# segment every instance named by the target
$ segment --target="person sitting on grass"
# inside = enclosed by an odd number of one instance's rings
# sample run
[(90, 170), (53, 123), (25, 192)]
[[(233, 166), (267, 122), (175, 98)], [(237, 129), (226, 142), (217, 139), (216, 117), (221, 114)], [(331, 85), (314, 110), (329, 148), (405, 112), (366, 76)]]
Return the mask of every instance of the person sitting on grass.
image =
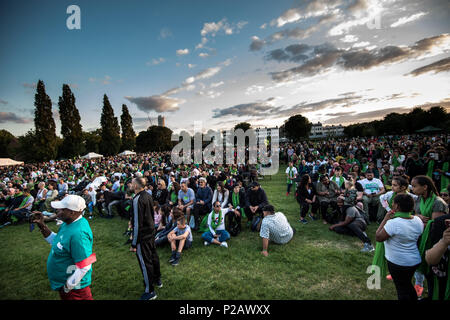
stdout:
[(297, 188), (296, 193), (296, 199), (300, 206), (300, 222), (304, 224), (308, 223), (306, 219), (306, 215), (309, 211), (311, 205), (312, 208), (311, 212), (309, 216), (313, 221), (318, 219), (314, 216), (317, 212), (320, 205), (316, 200), (316, 189), (313, 184), (309, 175), (307, 174), (302, 176), (300, 183)]
[(287, 219), (283, 213), (279, 212), (275, 212), (273, 205), (267, 205), (262, 209), (264, 217), (261, 224), (260, 235), (262, 239), (262, 254), (267, 257), (268, 255), (268, 250), (269, 242), (271, 241), (277, 244), (285, 244), (289, 242), (293, 237), (295, 233), (295, 229), (291, 227)]
[(177, 226), (169, 233), (167, 237), (172, 249), (172, 254), (169, 262), (174, 266), (178, 265), (180, 260), (183, 249), (188, 249), (192, 246), (193, 238), (190, 226), (186, 224), (186, 219), (183, 215), (177, 219)]
[(342, 196), (337, 198), (337, 204), (338, 208), (343, 216), (344, 220), (340, 222), (329, 227), (329, 230), (340, 234), (344, 234), (352, 236), (356, 236), (365, 244), (361, 252), (371, 252), (375, 250), (372, 245), (370, 240), (365, 232), (367, 225), (364, 218), (356, 206), (345, 208), (344, 205), (344, 200)]
[(194, 206), (195, 202), (195, 195), (194, 191), (190, 188), (188, 186), (186, 181), (181, 182), (181, 188), (178, 194), (178, 207), (182, 212), (186, 214), (187, 218), (187, 223), (189, 224), (190, 223), (191, 211), (193, 211)]
[(208, 230), (201, 235), (204, 240), (204, 245), (206, 246), (212, 243), (219, 245), (226, 248), (228, 247), (227, 240), (230, 239), (230, 234), (226, 231), (225, 226), (225, 215), (231, 210), (227, 209), (222, 209), (219, 201), (215, 201), (212, 212), (208, 216), (207, 224)]
[(33, 205), (34, 199), (32, 195), (31, 197), (30, 191), (28, 188), (24, 188), (26, 189), (23, 189), (23, 195), (22, 200), (19, 206), (13, 210), (9, 211), (10, 216), (13, 223), (17, 223), (28, 217), (31, 211)]

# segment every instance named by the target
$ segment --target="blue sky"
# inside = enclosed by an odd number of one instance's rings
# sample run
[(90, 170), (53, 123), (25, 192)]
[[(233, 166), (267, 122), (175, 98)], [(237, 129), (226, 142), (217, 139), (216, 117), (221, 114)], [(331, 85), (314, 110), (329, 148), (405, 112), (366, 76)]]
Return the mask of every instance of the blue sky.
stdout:
[[(257, 1), (201, 1), (197, 0), (170, 1), (1, 1), (0, 38), (2, 45), (0, 52), (0, 126), (16, 135), (22, 134), (33, 127), (35, 83), (41, 78), (52, 101), (59, 135), (58, 102), (63, 83), (70, 84), (75, 95), (84, 131), (99, 128), (103, 94), (107, 94), (118, 118), (123, 104), (128, 106), (133, 117), (136, 131), (144, 130), (149, 124), (148, 117), (154, 118), (160, 114), (166, 117), (166, 125), (174, 131), (192, 130), (195, 121), (201, 120), (205, 129), (226, 129), (243, 120), (258, 126), (281, 125), (291, 114), (302, 113), (314, 122), (320, 121), (330, 124), (346, 124), (380, 118), (389, 111), (406, 112), (413, 106), (449, 105), (450, 99), (448, 88), (449, 79), (450, 25), (448, 1), (365, 0)], [(67, 6), (77, 4), (81, 11), (81, 30), (69, 30), (66, 26)]]

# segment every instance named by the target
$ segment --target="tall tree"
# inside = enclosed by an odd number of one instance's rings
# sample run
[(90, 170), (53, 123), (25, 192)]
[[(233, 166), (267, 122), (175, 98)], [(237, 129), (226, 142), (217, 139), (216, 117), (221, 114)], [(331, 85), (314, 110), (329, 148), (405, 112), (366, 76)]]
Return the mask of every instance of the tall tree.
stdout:
[(19, 141), (8, 131), (4, 129), (0, 130), (0, 158), (10, 158), (14, 156), (9, 152), (9, 150), (8, 149), (11, 143), (16, 143)]
[(284, 128), (287, 138), (291, 139), (295, 142), (299, 141), (302, 138), (307, 138), (311, 130), (312, 125), (307, 118), (299, 114), (298, 115), (292, 116), (284, 123)]
[(145, 131), (141, 131), (136, 139), (136, 146), (137, 152), (142, 152), (165, 151), (169, 151), (173, 148), (173, 143), (171, 140), (172, 132), (173, 131), (166, 127), (155, 126), (151, 126)]
[(63, 137), (63, 143), (61, 146), (61, 156), (69, 158), (80, 155), (85, 152), (83, 142), (81, 119), (79, 112), (75, 104), (75, 98), (68, 84), (63, 84), (63, 91), (62, 96), (59, 97), (59, 111), (61, 123), (61, 133)]
[(111, 155), (115, 155), (119, 152), (121, 144), (120, 133), (120, 129), (117, 117), (114, 116), (114, 111), (110, 103), (108, 98), (105, 93), (103, 100), (103, 107), (101, 117), (101, 136), (102, 140), (100, 146), (100, 151), (103, 155), (107, 156)]
[(57, 150), (56, 127), (52, 112), (52, 102), (45, 90), (45, 86), (42, 80), (39, 80), (37, 86), (37, 92), (35, 95), (35, 116), (34, 120), (35, 126), (35, 136), (36, 140), (34, 145), (36, 150), (35, 159), (46, 161), (57, 158)]
[(99, 153), (100, 151), (100, 146), (102, 138), (101, 137), (101, 129), (97, 129), (97, 130), (90, 132), (83, 132), (83, 141), (85, 145), (86, 152), (92, 152)]
[(133, 128), (133, 125), (132, 118), (126, 105), (124, 103), (122, 106), (121, 124), (122, 132), (122, 138), (121, 151), (128, 150), (134, 150), (134, 149), (136, 145), (136, 134)]

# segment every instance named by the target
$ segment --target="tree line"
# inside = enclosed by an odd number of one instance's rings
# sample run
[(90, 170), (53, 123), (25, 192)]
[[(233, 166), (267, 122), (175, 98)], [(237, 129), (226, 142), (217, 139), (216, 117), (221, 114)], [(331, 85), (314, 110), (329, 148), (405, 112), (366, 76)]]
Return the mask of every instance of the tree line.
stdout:
[(169, 150), (172, 145), (166, 145), (168, 136), (169, 142), (172, 132), (169, 128), (152, 126), (136, 135), (133, 126), (133, 121), (127, 106), (123, 103), (120, 124), (106, 94), (103, 97), (103, 104), (99, 129), (89, 132), (83, 131), (80, 114), (76, 106), (76, 99), (68, 84), (62, 84), (62, 94), (58, 100), (59, 115), (61, 123), (61, 137), (57, 136), (55, 121), (53, 115), (51, 98), (46, 94), (44, 82), (40, 79), (37, 84), (34, 105), (34, 127), (22, 136), (16, 137), (6, 130), (0, 130), (0, 158), (11, 158), (28, 162), (36, 162), (63, 159), (76, 158), (89, 152), (95, 152), (107, 156), (115, 155), (124, 150), (135, 150), (139, 152), (143, 152)]

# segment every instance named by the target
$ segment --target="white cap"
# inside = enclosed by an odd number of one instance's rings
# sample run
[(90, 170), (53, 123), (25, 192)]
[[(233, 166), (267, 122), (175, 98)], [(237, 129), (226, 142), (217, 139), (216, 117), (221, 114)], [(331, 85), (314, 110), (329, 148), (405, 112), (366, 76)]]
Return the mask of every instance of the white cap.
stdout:
[(59, 209), (68, 209), (77, 212), (83, 211), (86, 207), (85, 201), (82, 197), (75, 195), (67, 195), (60, 201), (52, 201), (51, 204), (52, 208)]

